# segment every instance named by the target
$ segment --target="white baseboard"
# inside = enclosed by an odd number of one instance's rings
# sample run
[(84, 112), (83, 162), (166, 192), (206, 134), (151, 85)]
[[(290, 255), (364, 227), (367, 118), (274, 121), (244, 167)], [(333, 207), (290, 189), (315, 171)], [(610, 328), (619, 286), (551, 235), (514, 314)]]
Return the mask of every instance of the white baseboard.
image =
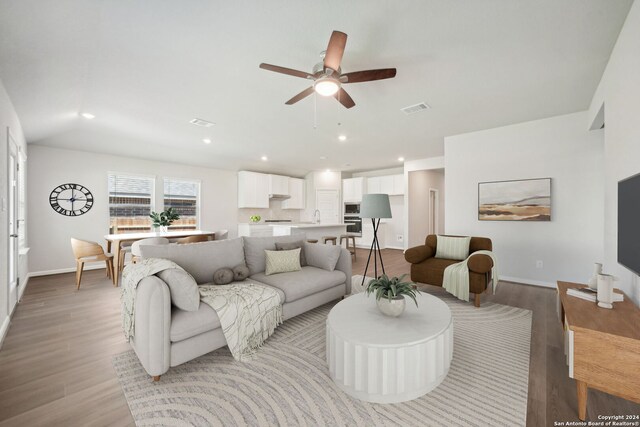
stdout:
[[(76, 267), (70, 267), (72, 268), (67, 268), (51, 270), (47, 270), (34, 272), (30, 272), (28, 277), (34, 277), (52, 275), (66, 273), (76, 272)], [(103, 269), (107, 268), (103, 265), (97, 265), (89, 265), (84, 267), (84, 271), (91, 270)]]
[(4, 340), (4, 339), (8, 331), (10, 322), (10, 316), (6, 316), (2, 323), (0, 327), (0, 348), (1, 350)]
[(524, 284), (544, 287), (551, 288), (556, 288), (556, 284), (554, 283), (542, 281), (512, 277), (504, 276), (500, 275), (499, 279), (502, 281), (512, 282)]
[(404, 247), (392, 246), (388, 246), (390, 245), (386, 246), (386, 249), (391, 249), (400, 250), (404, 251)]
[(18, 302), (21, 300), (25, 290), (28, 284), (31, 274), (29, 273), (28, 272), (25, 278), (24, 277), (24, 282), (20, 284), (20, 286), (18, 290), (18, 293), (17, 298)]

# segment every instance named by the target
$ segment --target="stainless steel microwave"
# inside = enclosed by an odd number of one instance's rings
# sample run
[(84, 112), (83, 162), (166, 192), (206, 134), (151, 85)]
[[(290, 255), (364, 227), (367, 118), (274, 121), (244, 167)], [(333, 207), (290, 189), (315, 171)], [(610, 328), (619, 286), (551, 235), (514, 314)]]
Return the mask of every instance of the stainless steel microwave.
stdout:
[(360, 203), (345, 203), (344, 212), (345, 215), (356, 215), (360, 213)]

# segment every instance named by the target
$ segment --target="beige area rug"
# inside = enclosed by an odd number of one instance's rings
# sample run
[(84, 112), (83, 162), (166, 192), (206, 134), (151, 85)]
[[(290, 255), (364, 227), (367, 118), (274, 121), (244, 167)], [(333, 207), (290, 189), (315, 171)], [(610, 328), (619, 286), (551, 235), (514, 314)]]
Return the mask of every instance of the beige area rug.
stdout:
[(438, 294), (451, 308), (455, 326), (453, 360), (447, 377), (440, 386), (426, 395), (412, 401), (396, 404), (372, 404), (352, 398), (341, 391), (330, 379), (325, 359), (325, 320), (334, 303), (328, 304), (289, 320), (279, 327), (260, 350), (255, 360), (244, 363), (235, 361), (226, 347), (169, 370), (158, 383), (153, 383), (132, 351), (115, 356), (113, 362), (136, 425), (251, 426), (510, 426), (525, 425), (526, 421), (531, 323), (531, 311), (504, 305), (485, 303), (479, 308), (451, 297)]

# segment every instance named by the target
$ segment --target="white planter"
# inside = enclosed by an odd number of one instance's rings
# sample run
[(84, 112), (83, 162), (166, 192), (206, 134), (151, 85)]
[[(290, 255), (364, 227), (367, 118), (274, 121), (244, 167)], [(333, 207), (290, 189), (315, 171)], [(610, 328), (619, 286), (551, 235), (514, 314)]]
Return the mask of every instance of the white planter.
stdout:
[(400, 296), (390, 300), (384, 297), (377, 300), (377, 305), (380, 310), (384, 315), (392, 317), (397, 317), (401, 315), (404, 311), (406, 302), (404, 296)]

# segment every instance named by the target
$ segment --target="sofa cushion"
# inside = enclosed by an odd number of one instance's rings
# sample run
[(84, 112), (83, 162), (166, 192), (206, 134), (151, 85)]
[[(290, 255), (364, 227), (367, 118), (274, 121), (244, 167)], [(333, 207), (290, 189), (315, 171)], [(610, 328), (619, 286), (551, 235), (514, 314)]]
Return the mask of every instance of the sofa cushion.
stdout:
[(300, 260), (300, 254), (301, 248), (290, 250), (273, 251), (265, 250), (265, 275), (269, 275), (288, 272), (298, 271), (301, 269)]
[(319, 268), (311, 266), (305, 266), (299, 271), (283, 273), (268, 276), (262, 272), (251, 276), (251, 279), (270, 285), (284, 292), (285, 299), (285, 303), (291, 302), (330, 288), (340, 285), (346, 282), (346, 275), (340, 270), (329, 271)]
[(192, 275), (198, 284), (211, 282), (214, 272), (221, 268), (225, 267), (232, 268), (244, 262), (243, 240), (239, 238), (234, 239), (188, 244), (142, 246), (140, 247), (143, 258), (161, 258), (168, 259), (179, 265)]
[(246, 260), (246, 264), (249, 270), (251, 276), (258, 273), (264, 272), (266, 267), (265, 260), (265, 250), (275, 251), (276, 249), (275, 242), (284, 243), (296, 242), (306, 238), (304, 234), (296, 234), (289, 236), (263, 237), (243, 237), (244, 245), (244, 253)]
[(190, 311), (197, 311), (199, 306), (200, 297), (197, 284), (192, 276), (184, 270), (176, 268), (169, 268), (155, 274), (166, 283), (169, 287), (172, 304), (183, 310)]
[(438, 258), (461, 260), (466, 259), (469, 255), (469, 249), (471, 237), (457, 237), (437, 235), (437, 244), (435, 257)]
[(205, 332), (216, 329), (221, 327), (220, 321), (218, 315), (210, 306), (203, 302), (200, 302), (198, 311), (185, 311), (172, 306), (170, 334), (170, 342), (176, 342), (181, 341)]
[(275, 246), (277, 251), (286, 250), (291, 250), (301, 248), (300, 255), (300, 263), (301, 267), (306, 266), (307, 264), (304, 249), (304, 241), (300, 239), (300, 241), (285, 243), (280, 242), (276, 242)]
[(333, 271), (335, 268), (340, 257), (342, 246), (322, 244), (305, 243), (305, 250), (307, 261), (307, 265), (323, 269), (329, 271)]
[[(181, 341), (208, 331), (216, 329), (221, 327), (220, 321), (216, 312), (208, 305), (201, 301), (197, 311), (185, 311), (173, 306), (172, 308), (170, 334), (170, 342), (176, 342)], [(276, 288), (282, 302), (286, 298), (283, 291)], [(265, 285), (256, 280), (252, 280), (251, 282)], [(213, 285), (213, 283), (205, 283), (208, 285)]]

